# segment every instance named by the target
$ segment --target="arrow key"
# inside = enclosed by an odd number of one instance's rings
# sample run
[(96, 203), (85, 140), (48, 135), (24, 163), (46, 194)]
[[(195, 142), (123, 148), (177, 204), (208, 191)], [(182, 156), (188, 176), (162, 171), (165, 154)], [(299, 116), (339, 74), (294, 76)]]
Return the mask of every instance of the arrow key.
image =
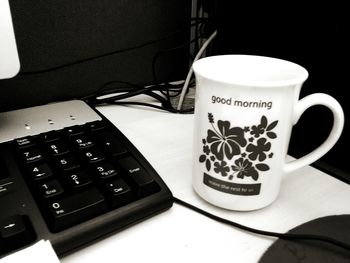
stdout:
[(36, 238), (34, 231), (29, 219), (25, 216), (19, 215), (13, 215), (15, 216), (8, 217), (0, 220), (0, 239), (4, 245), (0, 248), (0, 252), (3, 253), (11, 251), (17, 249), (34, 241)]

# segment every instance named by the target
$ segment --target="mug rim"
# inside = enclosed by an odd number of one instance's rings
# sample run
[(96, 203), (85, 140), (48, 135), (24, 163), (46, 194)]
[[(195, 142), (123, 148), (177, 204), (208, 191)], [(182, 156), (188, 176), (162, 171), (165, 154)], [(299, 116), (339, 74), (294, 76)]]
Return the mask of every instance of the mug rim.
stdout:
[[(271, 57), (254, 55), (231, 54), (227, 55), (218, 55), (202, 58), (194, 62), (192, 67), (195, 75), (200, 76), (213, 81), (230, 84), (234, 84), (242, 86), (269, 87), (289, 86), (293, 85), (302, 84), (308, 77), (308, 71), (303, 67), (293, 62), (287, 60)], [(218, 72), (218, 68), (224, 66), (225, 66), (224, 70)]]

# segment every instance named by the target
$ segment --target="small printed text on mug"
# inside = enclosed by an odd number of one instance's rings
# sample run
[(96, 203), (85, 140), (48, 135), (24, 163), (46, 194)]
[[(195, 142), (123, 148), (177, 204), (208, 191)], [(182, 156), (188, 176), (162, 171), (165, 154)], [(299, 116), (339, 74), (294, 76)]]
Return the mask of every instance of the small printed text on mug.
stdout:
[(245, 196), (260, 195), (261, 183), (251, 184), (241, 184), (230, 182), (224, 181), (213, 177), (208, 174), (204, 173), (203, 179), (203, 183), (209, 187), (214, 189), (218, 191), (234, 195), (243, 195)]
[(211, 99), (213, 104), (219, 103), (231, 106), (240, 107), (259, 108), (265, 108), (269, 110), (272, 108), (272, 101), (260, 101), (262, 100), (256, 101), (246, 101), (236, 100), (232, 100), (232, 98), (224, 98), (217, 96), (212, 96)]

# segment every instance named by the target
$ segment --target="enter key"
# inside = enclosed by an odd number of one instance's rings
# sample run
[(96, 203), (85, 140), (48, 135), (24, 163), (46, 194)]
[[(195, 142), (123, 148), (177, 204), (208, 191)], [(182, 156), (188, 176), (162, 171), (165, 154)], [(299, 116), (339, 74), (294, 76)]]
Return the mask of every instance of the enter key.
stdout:
[(154, 179), (142, 166), (134, 157), (130, 156), (128, 157), (117, 160), (119, 165), (126, 174), (129, 180), (134, 186), (136, 190), (138, 198), (139, 197), (144, 197), (148, 195), (152, 194), (158, 191), (159, 190), (159, 186), (158, 185)]

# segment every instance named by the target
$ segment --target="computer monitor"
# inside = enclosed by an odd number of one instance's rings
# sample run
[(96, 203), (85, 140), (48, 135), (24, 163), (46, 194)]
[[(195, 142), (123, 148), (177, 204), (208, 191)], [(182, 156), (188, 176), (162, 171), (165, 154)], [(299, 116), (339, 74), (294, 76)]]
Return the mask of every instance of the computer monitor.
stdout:
[(5, 79), (14, 77), (18, 73), (20, 69), (20, 65), (17, 48), (13, 26), (11, 13), (9, 4), (9, 0), (0, 0), (0, 79)]
[(0, 12), (11, 9), (13, 24), (21, 66), (20, 71), (16, 77), (10, 79), (0, 80), (0, 112), (71, 99), (81, 99), (94, 94), (103, 87), (107, 90), (125, 88), (128, 83), (133, 85), (146, 86), (154, 84), (181, 80), (185, 78), (189, 68), (190, 39), (191, 35), (191, 1), (185, 0), (155, 0), (141, 1), (107, 0), (102, 1), (90, 0), (67, 0), (55, 1), (37, 0), (15, 1), (1, 0), (1, 4), (7, 8), (0, 8)]

